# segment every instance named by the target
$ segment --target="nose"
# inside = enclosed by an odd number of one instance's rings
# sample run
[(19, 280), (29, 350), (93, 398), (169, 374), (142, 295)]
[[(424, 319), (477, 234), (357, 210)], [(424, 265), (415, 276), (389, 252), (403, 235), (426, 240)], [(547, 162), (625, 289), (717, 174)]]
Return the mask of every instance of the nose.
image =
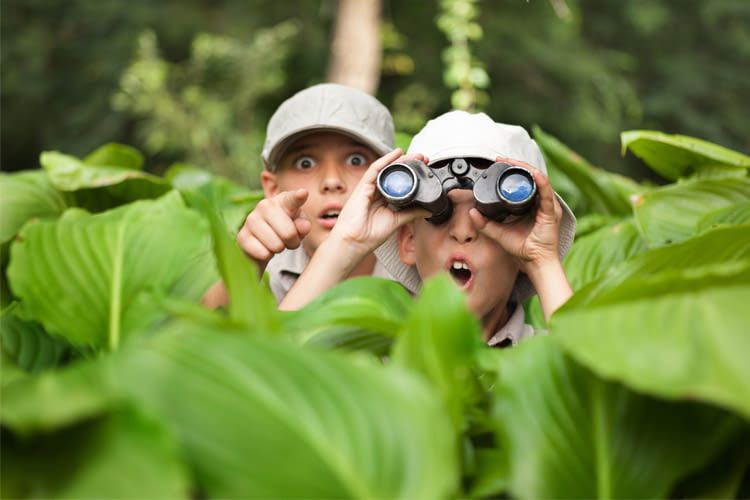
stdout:
[(460, 205), (455, 205), (453, 214), (449, 222), (450, 226), (450, 237), (460, 244), (466, 244), (476, 240), (478, 236), (477, 231), (472, 222), (469, 215), (470, 206), (462, 204)]
[(335, 161), (326, 161), (322, 166), (321, 170), (320, 189), (321, 193), (342, 193), (346, 192), (347, 188), (346, 182), (339, 166)]

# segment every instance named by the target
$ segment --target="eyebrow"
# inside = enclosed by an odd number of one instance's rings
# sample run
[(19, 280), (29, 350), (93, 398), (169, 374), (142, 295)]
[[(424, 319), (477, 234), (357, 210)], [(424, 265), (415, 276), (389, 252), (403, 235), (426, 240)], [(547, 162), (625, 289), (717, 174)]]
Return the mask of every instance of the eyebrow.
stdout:
[[(317, 144), (313, 142), (301, 142), (303, 143), (298, 143), (291, 147), (287, 148), (286, 153), (296, 153), (304, 150), (311, 147), (313, 147)], [(349, 143), (350, 146), (354, 146), (358, 147), (369, 148), (368, 146), (361, 142), (352, 139)]]

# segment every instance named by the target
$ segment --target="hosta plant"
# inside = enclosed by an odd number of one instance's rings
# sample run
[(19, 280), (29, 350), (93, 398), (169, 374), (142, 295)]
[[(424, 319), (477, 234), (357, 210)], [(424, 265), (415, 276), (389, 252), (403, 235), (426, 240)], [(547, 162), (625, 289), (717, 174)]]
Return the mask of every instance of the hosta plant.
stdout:
[[(494, 350), (481, 344), (479, 322), (467, 310), (463, 296), (446, 275), (428, 281), (419, 297), (411, 298), (399, 284), (370, 277), (347, 281), (294, 313), (282, 313), (231, 235), (259, 195), (193, 167), (176, 165), (162, 177), (143, 172), (141, 154), (123, 145), (106, 145), (83, 159), (52, 152), (41, 155), (41, 170), (1, 175), (3, 275), (1, 326), (0, 491), (3, 497), (263, 498), (644, 497), (745, 497), (750, 495), (750, 312), (750, 157), (696, 139), (647, 131), (624, 132), (623, 145), (665, 178), (664, 186), (645, 186), (593, 166), (538, 128), (534, 133), (546, 156), (551, 178), (579, 218), (579, 236), (564, 264), (576, 295), (545, 324), (534, 301), (526, 307), (540, 334), (510, 349)], [(197, 304), (202, 293), (221, 276), (232, 299), (226, 310), (208, 310)]]

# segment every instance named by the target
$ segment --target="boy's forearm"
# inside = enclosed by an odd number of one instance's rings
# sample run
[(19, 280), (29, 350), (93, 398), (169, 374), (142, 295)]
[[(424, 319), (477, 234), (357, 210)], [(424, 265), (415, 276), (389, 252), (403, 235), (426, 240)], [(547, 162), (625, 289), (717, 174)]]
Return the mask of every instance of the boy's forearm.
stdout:
[(317, 296), (335, 286), (347, 278), (356, 267), (364, 260), (367, 255), (362, 248), (355, 245), (348, 244), (332, 235), (316, 250), (308, 265), (279, 305), (279, 310), (296, 310), (305, 306)]
[(551, 315), (569, 299), (574, 294), (568, 281), (560, 261), (558, 260), (552, 260), (533, 267), (527, 270), (527, 275), (534, 286), (538, 294), (546, 322), (550, 320)]

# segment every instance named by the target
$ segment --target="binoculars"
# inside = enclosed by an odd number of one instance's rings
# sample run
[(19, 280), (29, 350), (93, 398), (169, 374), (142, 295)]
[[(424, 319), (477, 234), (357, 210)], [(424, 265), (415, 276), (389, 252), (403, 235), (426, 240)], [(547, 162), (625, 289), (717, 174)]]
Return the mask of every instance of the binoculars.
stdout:
[(499, 162), (493, 164), (487, 160), (467, 158), (456, 158), (437, 162), (431, 167), (418, 160), (390, 164), (381, 170), (377, 178), (377, 188), (394, 210), (417, 206), (428, 210), (433, 215), (425, 220), (433, 224), (440, 224), (447, 221), (452, 215), (453, 206), (447, 194), (454, 189), (472, 189), (477, 209), (487, 218), (501, 222), (509, 215), (522, 215), (530, 212), (535, 207), (537, 191), (532, 173), (526, 168)]

